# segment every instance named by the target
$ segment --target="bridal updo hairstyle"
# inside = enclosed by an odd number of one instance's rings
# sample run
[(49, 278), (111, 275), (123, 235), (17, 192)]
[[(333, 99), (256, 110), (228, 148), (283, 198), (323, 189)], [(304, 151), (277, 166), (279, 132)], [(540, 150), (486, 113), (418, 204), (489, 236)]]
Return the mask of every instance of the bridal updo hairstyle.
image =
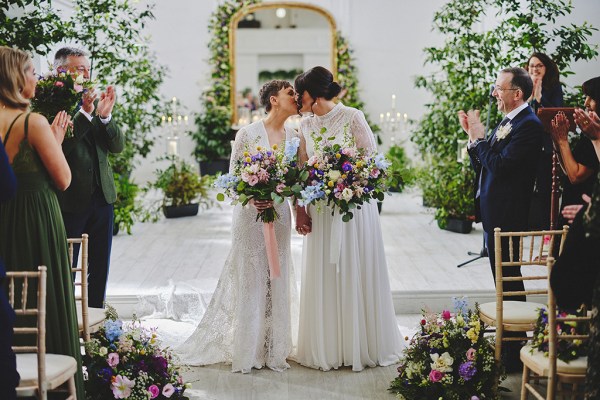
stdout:
[(11, 48), (4, 46), (0, 46), (0, 102), (4, 105), (12, 108), (23, 109), (30, 105), (30, 101), (21, 94), (26, 82), (27, 67), (30, 66), (31, 60), (28, 54), (18, 49)]
[(273, 80), (265, 83), (262, 87), (259, 92), (259, 97), (261, 106), (265, 108), (266, 113), (270, 112), (272, 107), (270, 101), (271, 96), (277, 96), (281, 89), (293, 87), (288, 81), (282, 80)]
[(301, 109), (302, 105), (302, 98), (305, 91), (313, 98), (313, 102), (311, 105), (311, 110), (316, 101), (317, 98), (325, 98), (326, 100), (330, 100), (337, 96), (341, 91), (341, 86), (333, 80), (333, 74), (327, 69), (321, 66), (316, 66), (296, 77), (294, 85), (297, 96), (297, 101), (298, 109)]

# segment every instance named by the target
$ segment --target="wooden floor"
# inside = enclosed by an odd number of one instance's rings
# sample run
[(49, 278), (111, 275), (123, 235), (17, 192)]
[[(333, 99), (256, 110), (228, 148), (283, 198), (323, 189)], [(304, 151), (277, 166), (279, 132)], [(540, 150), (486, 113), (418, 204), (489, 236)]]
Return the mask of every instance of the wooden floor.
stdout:
[[(158, 326), (158, 331), (166, 344), (176, 344), (175, 337), (192, 331), (197, 322), (193, 314), (202, 315), (215, 287), (230, 246), (231, 207), (223, 203), (220, 208), (201, 211), (198, 216), (135, 225), (131, 236), (120, 234), (114, 238), (107, 299), (125, 317), (133, 313), (144, 317), (146, 326)], [(469, 258), (467, 251), (479, 251), (482, 244), (482, 232), (479, 224), (469, 235), (453, 233), (438, 229), (431, 211), (421, 206), (421, 196), (414, 192), (394, 195), (385, 199), (381, 220), (391, 285), (398, 322), (405, 336), (415, 332), (421, 309), (425, 307), (437, 311), (450, 306), (452, 296), (468, 295), (472, 307), (474, 301), (493, 300), (493, 283), (487, 257), (460, 268), (455, 267)], [(387, 389), (396, 375), (396, 366), (372, 368), (356, 373), (347, 368), (325, 372), (310, 369), (291, 362), (292, 369), (279, 373), (267, 369), (255, 370), (250, 374), (230, 373), (230, 367), (222, 364), (185, 369), (184, 377), (193, 387), (186, 392), (192, 400), (259, 399), (394, 399)], [(292, 246), (297, 277), (301, 277), (300, 268), (302, 238), (294, 233), (292, 237)], [(519, 399), (520, 374), (514, 374), (504, 383), (513, 391), (502, 399)], [(183, 303), (190, 309), (182, 315), (178, 311)]]

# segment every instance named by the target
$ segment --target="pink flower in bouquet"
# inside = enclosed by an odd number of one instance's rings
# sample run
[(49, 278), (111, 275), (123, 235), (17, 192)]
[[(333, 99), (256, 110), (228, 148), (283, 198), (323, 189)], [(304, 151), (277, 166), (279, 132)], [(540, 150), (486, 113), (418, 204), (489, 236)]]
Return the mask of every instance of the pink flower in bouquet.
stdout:
[(283, 189), (286, 187), (285, 184), (281, 183), (277, 185), (275, 190), (276, 190), (277, 193), (282, 193)]
[(241, 177), (242, 181), (247, 182), (249, 181), (251, 175), (250, 174), (246, 172), (242, 172)]
[(445, 374), (444, 373), (437, 370), (431, 370), (430, 374), (429, 375), (429, 380), (434, 383), (437, 382), (441, 381)]
[(380, 170), (376, 168), (375, 167), (372, 171), (371, 169), (370, 176), (373, 178), (377, 178), (380, 174)]
[(259, 182), (259, 178), (255, 175), (250, 175), (248, 179), (248, 183), (250, 186), (254, 186)]
[(260, 182), (267, 182), (269, 178), (269, 174), (266, 170), (261, 168), (257, 173), (258, 178)]
[(119, 363), (119, 357), (118, 353), (110, 353), (108, 356), (107, 361), (108, 365), (113, 368), (116, 367)]
[(317, 161), (317, 157), (314, 155), (310, 157), (307, 162), (308, 165), (313, 166)]
[(83, 86), (78, 84), (74, 84), (74, 90), (78, 93), (82, 92), (83, 90)]
[(450, 320), (451, 316), (451, 314), (449, 310), (444, 310), (441, 315), (442, 315), (442, 318), (447, 321), (448, 320)]
[(356, 149), (352, 147), (345, 147), (347, 148), (343, 148), (342, 151), (343, 154), (349, 157), (355, 157), (356, 155)]
[(56, 87), (63, 87), (64, 85), (64, 83), (60, 81), (56, 81), (55, 84)]
[(169, 398), (174, 394), (175, 390), (172, 384), (168, 383), (163, 388), (162, 394), (167, 398)]
[(148, 389), (148, 393), (149, 391), (151, 395), (151, 399), (153, 399), (159, 396), (160, 392), (160, 390), (157, 385), (152, 384)]
[(113, 394), (116, 399), (124, 399), (128, 398), (131, 394), (132, 388), (135, 386), (134, 381), (130, 380), (126, 377), (120, 375), (116, 375), (118, 376), (112, 378), (112, 390)]
[(467, 360), (471, 361), (475, 360), (476, 350), (472, 348), (470, 348), (466, 353)]

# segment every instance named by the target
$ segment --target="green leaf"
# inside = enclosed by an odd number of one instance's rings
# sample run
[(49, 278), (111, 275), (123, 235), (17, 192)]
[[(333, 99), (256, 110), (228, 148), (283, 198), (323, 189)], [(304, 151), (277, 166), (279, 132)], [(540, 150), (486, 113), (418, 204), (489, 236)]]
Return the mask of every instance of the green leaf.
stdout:
[(282, 196), (280, 196), (274, 192), (270, 194), (272, 198), (275, 203), (275, 204), (279, 204), (283, 203), (284, 199)]
[(327, 129), (326, 127), (322, 127), (320, 130), (320, 134), (324, 134), (327, 130)]
[(353, 218), (353, 214), (352, 212), (348, 212), (342, 216), (342, 220), (343, 222), (347, 222), (351, 220)]
[(216, 197), (218, 201), (224, 201), (225, 199), (225, 195), (222, 193), (218, 193)]

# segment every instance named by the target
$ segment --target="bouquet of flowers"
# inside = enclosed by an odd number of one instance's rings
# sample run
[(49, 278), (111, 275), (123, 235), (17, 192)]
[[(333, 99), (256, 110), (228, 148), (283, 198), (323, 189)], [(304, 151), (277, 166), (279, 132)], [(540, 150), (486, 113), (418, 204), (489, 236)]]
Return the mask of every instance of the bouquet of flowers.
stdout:
[[(579, 335), (588, 334), (589, 326), (588, 322), (582, 323), (578, 323), (575, 321), (557, 321), (557, 330), (558, 340), (556, 349), (557, 353), (557, 358), (562, 361), (567, 362), (587, 355), (588, 352), (587, 343), (580, 340), (561, 340), (560, 335)], [(547, 309), (541, 308), (539, 311), (538, 318), (535, 325), (532, 340), (532, 353), (534, 349), (544, 353), (547, 357), (549, 349), (549, 339), (548, 330), (549, 326)], [(579, 310), (576, 314), (570, 314), (564, 311), (557, 310), (557, 317), (565, 318), (566, 317), (579, 317), (584, 316), (583, 311)]]
[[(270, 149), (258, 146), (253, 150), (247, 149), (240, 160), (235, 160), (234, 172), (219, 176), (215, 183), (215, 187), (224, 191), (216, 196), (219, 201), (225, 200), (225, 194), (232, 199), (232, 204), (240, 203), (245, 206), (251, 199), (260, 200), (272, 200), (277, 204), (283, 203), (285, 197), (299, 195), (301, 187), (298, 183), (301, 172), (296, 166), (297, 149), (300, 141), (298, 137), (286, 142), (284, 151), (280, 150), (276, 144)], [(257, 220), (267, 223), (274, 221), (278, 216), (274, 208), (269, 208), (257, 214)]]
[(391, 384), (389, 390), (397, 394), (398, 399), (423, 399), (466, 400), (493, 399), (497, 398), (495, 391), (501, 380), (506, 377), (497, 370), (494, 356), (493, 341), (483, 336), (484, 329), (477, 312), (459, 310), (456, 314), (446, 310), (440, 314), (424, 313), (420, 323), (421, 331), (412, 338), (398, 369), (399, 375)]
[(83, 357), (86, 400), (126, 399), (137, 400), (160, 399), (189, 399), (183, 394), (187, 387), (183, 382), (179, 369), (173, 362), (173, 356), (168, 348), (162, 349), (154, 331), (142, 327), (139, 321), (135, 320), (131, 323), (125, 324), (119, 319), (113, 307), (107, 307), (107, 318), (100, 330), (92, 335), (92, 339), (85, 343), (85, 353)]
[(343, 144), (333, 144), (334, 137), (324, 137), (327, 132), (326, 128), (322, 128), (319, 135), (312, 133), (315, 153), (308, 161), (304, 171), (303, 189), (299, 201), (300, 205), (314, 204), (318, 206), (319, 201), (326, 201), (327, 206), (332, 207), (332, 216), (337, 208), (345, 223), (354, 217), (351, 210), (355, 208), (360, 209), (362, 204), (372, 199), (383, 200), (386, 188), (384, 183), (387, 169), (391, 163), (381, 154), (367, 155), (363, 150), (356, 147), (354, 140), (348, 133), (348, 124), (344, 128), (344, 135)]
[(93, 86), (91, 82), (84, 80), (83, 75), (78, 75), (74, 77), (65, 70), (60, 70), (57, 72), (50, 72), (40, 78), (36, 87), (35, 97), (31, 102), (33, 111), (37, 112), (45, 116), (51, 124), (58, 112), (65, 111), (72, 116), (77, 106), (81, 104), (83, 94)]

